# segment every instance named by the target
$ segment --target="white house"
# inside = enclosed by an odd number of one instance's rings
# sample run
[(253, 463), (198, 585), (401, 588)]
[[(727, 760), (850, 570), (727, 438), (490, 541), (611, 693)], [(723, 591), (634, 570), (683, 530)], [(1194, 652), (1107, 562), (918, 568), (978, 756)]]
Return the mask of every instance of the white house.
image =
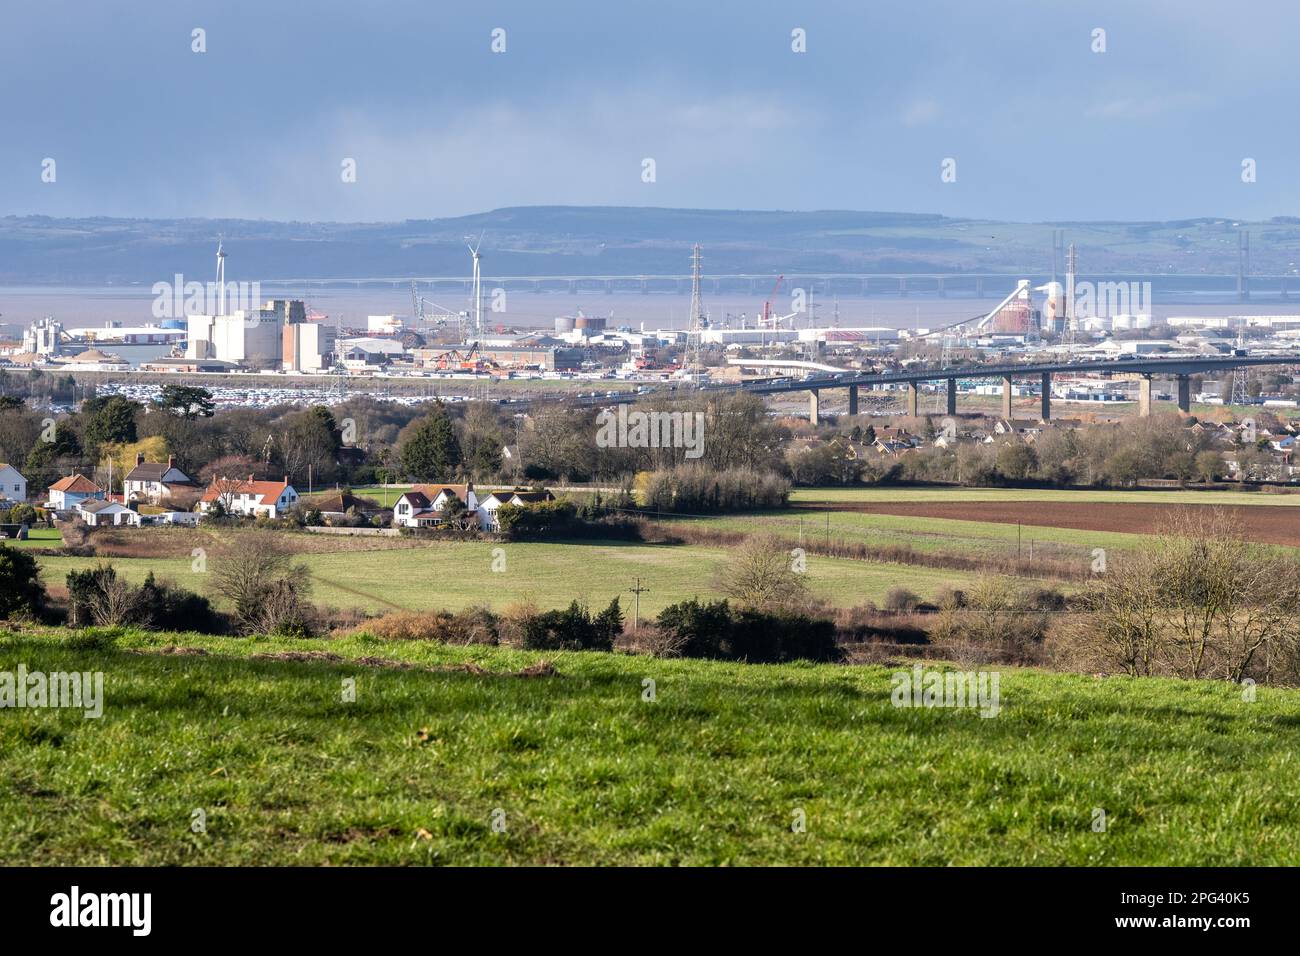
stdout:
[(415, 485), (398, 499), (394, 507), (393, 526), (416, 527), (432, 527), (442, 524), (442, 508), (449, 498), (455, 497), (465, 505), (466, 518), (472, 517), (481, 522), (479, 514), (479, 501), (472, 483), (460, 484)]
[(153, 514), (139, 514), (137, 523), (142, 526), (157, 525), (180, 525), (192, 527), (197, 525), (201, 516), (198, 512), (169, 511)]
[(151, 504), (158, 504), (165, 499), (170, 497), (173, 491), (195, 490), (194, 482), (182, 471), (176, 467), (174, 456), (169, 456), (167, 463), (145, 462), (143, 454), (137, 454), (136, 466), (124, 478), (123, 493), (127, 502), (147, 502)]
[(105, 492), (87, 478), (79, 474), (74, 474), (61, 479), (48, 488), (48, 506), (55, 510), (69, 510), (75, 508), (83, 501), (89, 499), (104, 499)]
[(134, 525), (138, 524), (139, 514), (118, 502), (95, 498), (88, 498), (78, 503), (75, 510), (80, 514), (87, 525), (92, 527)]
[(485, 531), (500, 531), (497, 511), (503, 504), (519, 506), (556, 500), (548, 490), (541, 491), (513, 491), (492, 493), (479, 504), (478, 512), (480, 520), (480, 527)]
[(27, 498), (27, 480), (11, 465), (6, 463), (0, 463), (0, 501), (12, 501), (18, 503), (25, 503)]
[(280, 482), (255, 480), (251, 474), (247, 480), (215, 478), (199, 502), (199, 512), (208, 513), (219, 503), (227, 514), (255, 517), (263, 516), (274, 519), (280, 517), (298, 501), (298, 494), (286, 477)]

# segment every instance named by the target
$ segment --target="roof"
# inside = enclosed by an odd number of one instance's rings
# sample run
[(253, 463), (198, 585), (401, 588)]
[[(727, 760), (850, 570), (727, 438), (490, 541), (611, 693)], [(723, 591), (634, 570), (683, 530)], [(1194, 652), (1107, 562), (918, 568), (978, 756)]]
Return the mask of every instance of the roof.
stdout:
[(398, 500), (405, 499), (416, 508), (427, 508), (430, 503), (430, 499), (421, 491), (412, 490), (403, 494)]
[(548, 491), (517, 491), (509, 493), (510, 498), (518, 498), (522, 501), (529, 503), (538, 502), (544, 502), (554, 500), (554, 496)]
[(111, 508), (117, 508), (123, 510), (129, 510), (119, 502), (99, 499), (95, 499), (80, 503), (80, 510), (84, 512), (95, 513)]
[(455, 496), (463, 502), (467, 502), (468, 494), (473, 488), (472, 484), (418, 484), (413, 486), (413, 490), (425, 494), (431, 501), (437, 498), (440, 493), (445, 492)]
[(259, 504), (273, 504), (292, 486), (285, 482), (246, 480), (234, 481), (222, 478), (214, 480), (202, 497), (201, 501), (209, 503), (218, 501), (226, 493), (234, 496), (249, 495), (256, 497)]
[[(144, 462), (135, 466), (126, 476), (125, 481), (142, 481), (159, 482), (168, 471), (173, 470), (181, 471), (175, 465), (166, 463)], [(178, 484), (182, 482), (172, 482)]]
[(375, 503), (347, 492), (331, 492), (326, 494), (313, 496), (305, 501), (306, 505), (322, 512), (337, 513), (345, 513), (353, 507), (363, 511), (376, 510), (377, 507)]
[(49, 487), (50, 491), (82, 493), (97, 493), (102, 490), (88, 479), (79, 474), (74, 474), (61, 479)]

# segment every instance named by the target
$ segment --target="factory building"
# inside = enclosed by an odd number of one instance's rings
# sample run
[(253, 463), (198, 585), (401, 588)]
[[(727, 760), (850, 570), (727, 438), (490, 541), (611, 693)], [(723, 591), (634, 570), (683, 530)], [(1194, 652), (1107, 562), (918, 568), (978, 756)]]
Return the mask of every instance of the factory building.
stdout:
[(239, 310), (227, 315), (187, 315), (188, 339), (186, 359), (213, 359), (258, 368), (292, 368), (296, 370), (318, 369), (328, 367), (333, 345), (331, 331), (312, 323), (316, 331), (286, 332), (288, 326), (307, 324), (305, 304), (300, 300), (277, 299), (268, 301), (259, 309)]

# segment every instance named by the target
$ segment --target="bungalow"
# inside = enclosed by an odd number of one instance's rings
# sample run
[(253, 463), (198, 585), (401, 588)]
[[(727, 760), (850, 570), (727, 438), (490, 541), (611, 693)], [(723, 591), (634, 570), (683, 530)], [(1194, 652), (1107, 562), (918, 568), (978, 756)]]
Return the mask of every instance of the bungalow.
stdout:
[(117, 501), (91, 498), (79, 502), (74, 510), (81, 516), (87, 525), (92, 527), (134, 525), (139, 523), (139, 514)]
[(394, 507), (393, 526), (416, 527), (431, 527), (441, 525), (443, 516), (442, 511), (446, 502), (453, 497), (463, 503), (467, 520), (471, 515), (482, 524), (478, 515), (479, 501), (472, 483), (456, 484), (415, 485), (398, 499)]
[(48, 506), (52, 509), (61, 511), (74, 509), (83, 501), (89, 499), (103, 499), (106, 493), (87, 478), (79, 474), (73, 474), (59, 480), (48, 488)]
[(478, 512), (481, 530), (494, 532), (500, 530), (497, 512), (502, 505), (507, 504), (519, 506), (556, 500), (548, 490), (530, 491), (505, 491), (492, 493), (479, 504)]
[(136, 523), (141, 526), (151, 526), (172, 525), (192, 527), (197, 525), (201, 517), (198, 512), (172, 511), (166, 511), (151, 514), (139, 513)]
[(19, 503), (27, 502), (27, 485), (26, 480), (12, 465), (5, 463), (0, 463), (0, 501), (11, 501)]
[(138, 453), (135, 466), (124, 479), (123, 491), (126, 501), (156, 504), (172, 496), (173, 492), (195, 490), (194, 482), (176, 466), (175, 456), (169, 456), (166, 463), (145, 462), (143, 454)]
[(254, 517), (278, 518), (298, 501), (298, 494), (286, 477), (280, 482), (255, 480), (251, 474), (247, 480), (215, 478), (200, 500), (198, 507), (200, 512), (209, 513), (219, 504), (227, 514)]

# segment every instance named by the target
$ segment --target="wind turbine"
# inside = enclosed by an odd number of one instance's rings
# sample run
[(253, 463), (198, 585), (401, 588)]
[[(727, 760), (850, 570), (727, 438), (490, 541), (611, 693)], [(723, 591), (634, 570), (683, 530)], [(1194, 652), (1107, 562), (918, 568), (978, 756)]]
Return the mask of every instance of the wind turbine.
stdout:
[(476, 339), (482, 335), (481, 269), (481, 258), (479, 250), (483, 236), (482, 231), (477, 240), (470, 244), (470, 237), (466, 237), (467, 247), (471, 253), (473, 262), (472, 293), (474, 316), (474, 331)]
[(226, 255), (223, 250), (223, 242), (220, 236), (217, 254), (217, 270), (216, 279), (218, 295), (218, 315), (224, 316), (226, 309), (225, 262)]

